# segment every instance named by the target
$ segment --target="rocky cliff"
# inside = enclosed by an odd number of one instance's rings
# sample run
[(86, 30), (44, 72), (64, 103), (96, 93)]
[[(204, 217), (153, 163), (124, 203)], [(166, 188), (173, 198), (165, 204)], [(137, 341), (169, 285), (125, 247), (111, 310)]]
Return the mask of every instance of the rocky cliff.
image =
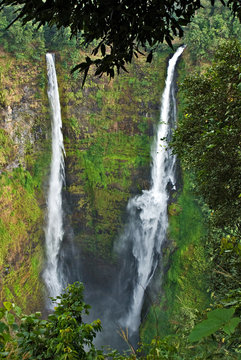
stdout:
[[(139, 59), (130, 66), (128, 74), (123, 74), (110, 82), (105, 78), (101, 79), (89, 77), (83, 90), (80, 80), (76, 75), (70, 75), (69, 70), (64, 67), (61, 54), (56, 54), (56, 62), (61, 101), (66, 158), (66, 185), (63, 193), (65, 208), (65, 228), (64, 247), (75, 246), (75, 264), (80, 263), (80, 255), (90, 267), (97, 262), (97, 274), (100, 268), (108, 273), (108, 266), (114, 262), (112, 251), (113, 243), (122, 227), (128, 198), (149, 186), (149, 153), (154, 127), (159, 115), (159, 101), (164, 80), (168, 53), (164, 51), (155, 58), (152, 64), (144, 63), (143, 59)], [(15, 301), (25, 308), (31, 302), (32, 306), (28, 307), (28, 311), (38, 308), (43, 301), (44, 289), (41, 280), (41, 271), (44, 265), (44, 222), (48, 172), (50, 159), (50, 121), (46, 91), (47, 83), (44, 56), (38, 64), (22, 60), (18, 60), (1, 50), (0, 63), (0, 106), (0, 121), (1, 207), (0, 231), (2, 244), (0, 253), (1, 291), (1, 299), (5, 299)], [(80, 268), (74, 277), (79, 277)], [(68, 255), (64, 266), (68, 266)]]
[(0, 299), (15, 301), (24, 308), (28, 307), (28, 311), (34, 310), (42, 301), (42, 284), (39, 276), (43, 265), (43, 233), (44, 213), (43, 209), (45, 205), (43, 186), (43, 181), (47, 173), (49, 159), (48, 142), (49, 117), (47, 114), (45, 90), (41, 85), (41, 79), (45, 78), (44, 61), (38, 65), (25, 61), (19, 61), (1, 50), (0, 57), (0, 97), (1, 101), (0, 114), (0, 141), (1, 145), (0, 156), (1, 175), (0, 182), (0, 201), (1, 205), (0, 228), (1, 243), (0, 260)]

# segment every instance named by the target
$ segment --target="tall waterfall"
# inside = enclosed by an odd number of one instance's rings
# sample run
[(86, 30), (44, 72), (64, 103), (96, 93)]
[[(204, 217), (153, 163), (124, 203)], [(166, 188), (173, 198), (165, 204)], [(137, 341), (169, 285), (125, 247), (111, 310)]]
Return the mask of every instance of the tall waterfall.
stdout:
[[(175, 156), (172, 156), (171, 151), (168, 147), (172, 129), (175, 125), (176, 110), (174, 90), (174, 73), (176, 64), (178, 59), (184, 50), (184, 46), (178, 49), (169, 61), (165, 88), (162, 96), (160, 120), (155, 141), (153, 145), (151, 154), (152, 158), (151, 185), (150, 191), (144, 190), (141, 195), (131, 199), (128, 204), (127, 208), (129, 216), (129, 221), (121, 238), (122, 248), (131, 247), (134, 263), (134, 273), (131, 277), (135, 277), (133, 287), (131, 302), (127, 315), (121, 318), (120, 323), (122, 327), (129, 329), (130, 335), (135, 333), (139, 329), (141, 312), (145, 291), (151, 280), (157, 266), (161, 250), (161, 246), (166, 237), (168, 222), (167, 208), (169, 195), (168, 188), (175, 188)], [(125, 270), (125, 274), (133, 270), (133, 267)]]
[(43, 276), (45, 282), (50, 296), (55, 297), (60, 294), (63, 287), (63, 275), (60, 273), (58, 263), (60, 248), (64, 233), (63, 228), (62, 192), (62, 188), (65, 176), (64, 171), (64, 150), (63, 137), (61, 129), (62, 127), (61, 112), (58, 88), (57, 79), (53, 54), (48, 53), (46, 56), (48, 80), (48, 95), (51, 111), (52, 139), (52, 154), (47, 205), (47, 222), (45, 232), (46, 248), (47, 264)]

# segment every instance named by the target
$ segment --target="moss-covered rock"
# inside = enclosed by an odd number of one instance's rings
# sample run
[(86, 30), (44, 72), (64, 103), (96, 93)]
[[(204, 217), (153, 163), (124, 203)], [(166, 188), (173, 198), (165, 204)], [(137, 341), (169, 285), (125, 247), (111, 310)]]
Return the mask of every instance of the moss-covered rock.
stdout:
[(46, 111), (47, 100), (45, 88), (40, 84), (40, 80), (45, 74), (45, 64), (43, 60), (40, 66), (34, 65), (30, 62), (23, 59), (20, 61), (0, 50), (0, 76), (1, 82), (0, 89), (1, 97), (0, 116), (0, 205), (1, 209), (0, 224), (0, 303), (4, 300), (13, 301), (29, 312), (43, 307), (43, 298), (44, 290), (41, 280), (40, 274), (42, 270), (44, 253), (43, 246), (44, 201), (43, 182), (46, 176), (50, 159), (48, 133), (49, 125), (49, 118)]
[(67, 81), (63, 73), (59, 79), (61, 96), (65, 140), (66, 160), (67, 194), (71, 208), (71, 222), (73, 226), (76, 241), (85, 252), (91, 253), (102, 258), (111, 260), (113, 242), (123, 224), (123, 219), (128, 198), (149, 187), (150, 145), (152, 141), (153, 129), (159, 117), (159, 107), (161, 90), (164, 84), (168, 52), (164, 51), (156, 56), (152, 64), (144, 63), (143, 59), (139, 59), (128, 68), (129, 74), (123, 73), (110, 82), (105, 78), (98, 79), (88, 78), (84, 89), (81, 91), (81, 81), (71, 78)]

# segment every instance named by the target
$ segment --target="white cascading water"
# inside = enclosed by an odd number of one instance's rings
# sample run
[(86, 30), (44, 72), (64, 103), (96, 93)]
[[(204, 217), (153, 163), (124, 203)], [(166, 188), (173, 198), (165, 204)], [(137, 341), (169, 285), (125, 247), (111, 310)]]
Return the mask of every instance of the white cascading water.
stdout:
[(48, 83), (48, 95), (51, 112), (52, 138), (52, 153), (48, 195), (47, 204), (47, 222), (45, 232), (46, 248), (47, 264), (43, 276), (46, 285), (50, 296), (55, 297), (61, 293), (63, 286), (63, 276), (59, 273), (58, 260), (59, 254), (64, 232), (63, 227), (62, 193), (62, 188), (64, 180), (64, 146), (63, 142), (61, 112), (59, 97), (57, 78), (53, 54), (47, 53), (46, 56)]
[(127, 208), (129, 215), (129, 222), (125, 232), (121, 238), (124, 247), (127, 241), (132, 241), (132, 252), (136, 262), (137, 273), (130, 307), (127, 315), (122, 318), (120, 322), (121, 326), (129, 329), (130, 336), (138, 330), (141, 319), (140, 319), (145, 290), (150, 282), (157, 266), (162, 244), (165, 239), (168, 223), (167, 206), (169, 197), (167, 188), (169, 183), (175, 190), (175, 176), (174, 172), (175, 166), (175, 156), (172, 156), (171, 151), (168, 147), (167, 139), (170, 135), (172, 127), (170, 119), (176, 116), (175, 101), (174, 101), (172, 111), (170, 111), (170, 103), (175, 99), (173, 87), (173, 82), (175, 67), (178, 59), (182, 53), (185, 47), (183, 46), (178, 48), (173, 57), (169, 60), (165, 88), (162, 96), (160, 120), (155, 141), (152, 148), (152, 169), (151, 174), (152, 184), (150, 190), (144, 190), (140, 196), (137, 196), (129, 201)]

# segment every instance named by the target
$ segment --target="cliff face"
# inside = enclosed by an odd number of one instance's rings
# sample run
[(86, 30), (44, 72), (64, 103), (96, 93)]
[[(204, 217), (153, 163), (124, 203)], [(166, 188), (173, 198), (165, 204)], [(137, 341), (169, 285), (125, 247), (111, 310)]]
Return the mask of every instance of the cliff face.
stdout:
[(49, 126), (48, 116), (46, 116), (46, 98), (44, 89), (40, 87), (40, 79), (45, 76), (43, 63), (37, 66), (25, 61), (18, 61), (2, 51), (0, 57), (0, 98), (1, 102), (0, 113), (0, 170), (1, 174), (0, 181), (0, 204), (1, 208), (0, 223), (1, 248), (0, 255), (0, 300), (5, 299), (16, 302), (24, 308), (28, 307), (28, 311), (34, 310), (41, 303), (42, 295), (42, 287), (39, 275), (42, 267), (43, 251), (42, 243), (43, 239), (43, 224), (44, 214), (42, 208), (44, 204), (42, 182), (48, 166), (48, 149), (47, 131)]
[[(150, 65), (139, 60), (129, 67), (129, 74), (123, 74), (112, 81), (89, 77), (83, 90), (79, 78), (69, 75), (69, 69), (63, 68), (61, 56), (57, 54), (56, 62), (61, 101), (64, 137), (66, 153), (66, 186), (64, 190), (65, 224), (66, 232), (63, 246), (68, 247), (68, 241), (79, 250), (76, 253), (76, 264), (80, 253), (87, 263), (99, 263), (103, 271), (108, 271), (108, 264), (113, 262), (112, 248), (114, 240), (123, 225), (128, 198), (149, 186), (150, 145), (153, 133), (153, 128), (159, 116), (159, 101), (165, 75), (167, 53), (163, 52)], [(17, 60), (1, 50), (0, 63), (0, 137), (1, 147), (0, 154), (1, 176), (0, 183), (1, 201), (0, 230), (1, 237), (0, 266), (0, 287), (1, 291), (0, 300), (6, 299), (16, 302), (25, 309), (28, 304), (28, 311), (33, 311), (42, 304), (44, 291), (40, 274), (44, 264), (44, 231), (45, 199), (50, 158), (50, 123), (46, 90), (47, 83), (44, 57), (38, 65), (22, 60)]]
[(121, 75), (110, 82), (106, 79), (89, 79), (82, 92), (79, 82), (70, 81), (62, 83), (62, 96), (64, 129), (65, 139), (67, 184), (66, 189), (71, 209), (71, 223), (74, 229), (75, 239), (81, 246), (82, 250), (102, 259), (110, 259), (114, 240), (123, 223), (124, 211), (129, 197), (149, 187), (150, 146), (153, 133), (153, 127), (159, 117), (159, 100), (165, 74), (165, 54), (150, 65), (139, 61), (130, 67), (130, 73)]

